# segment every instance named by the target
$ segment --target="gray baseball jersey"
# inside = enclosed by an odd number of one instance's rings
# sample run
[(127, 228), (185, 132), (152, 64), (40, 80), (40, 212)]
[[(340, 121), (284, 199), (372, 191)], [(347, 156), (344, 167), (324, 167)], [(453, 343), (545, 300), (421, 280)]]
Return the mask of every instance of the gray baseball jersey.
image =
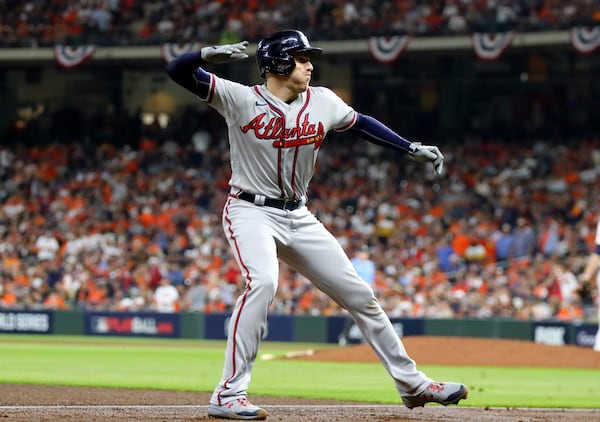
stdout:
[(209, 104), (223, 115), (228, 125), (232, 174), (230, 183), (233, 188), (274, 198), (297, 198), (306, 195), (309, 182), (312, 178), (318, 153), (327, 132), (331, 130), (342, 131), (352, 126), (356, 119), (356, 112), (327, 87), (310, 87), (289, 105), (270, 93), (263, 84), (250, 87), (231, 81), (219, 78), (213, 74), (212, 87), (208, 100)]

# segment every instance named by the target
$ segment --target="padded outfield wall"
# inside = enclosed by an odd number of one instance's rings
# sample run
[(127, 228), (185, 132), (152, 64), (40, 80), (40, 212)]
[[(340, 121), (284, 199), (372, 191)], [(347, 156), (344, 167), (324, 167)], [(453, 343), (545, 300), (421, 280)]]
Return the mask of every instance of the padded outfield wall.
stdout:
[[(0, 333), (6, 333), (108, 336), (129, 336), (171, 338), (226, 339), (230, 315), (223, 313), (206, 314), (200, 313), (158, 313), (152, 312), (130, 313), (70, 311), (33, 311), (0, 309)], [(572, 344), (584, 347), (592, 347), (597, 326), (593, 323), (572, 323), (554, 320), (532, 321), (493, 318), (489, 319), (439, 319), (417, 318), (391, 318), (396, 331), (401, 336), (425, 335), (430, 336), (452, 336), (525, 340), (543, 344), (558, 345)], [(270, 313), (264, 340), (269, 341), (354, 344), (363, 342), (361, 333), (349, 318), (342, 316), (333, 317), (276, 315)]]

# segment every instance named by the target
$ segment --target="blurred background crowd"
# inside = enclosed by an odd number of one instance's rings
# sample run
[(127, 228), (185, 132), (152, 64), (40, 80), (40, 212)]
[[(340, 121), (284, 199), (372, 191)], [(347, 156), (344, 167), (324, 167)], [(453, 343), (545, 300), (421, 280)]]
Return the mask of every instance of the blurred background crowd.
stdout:
[[(308, 206), (336, 236), (376, 292), (389, 316), (556, 318), (574, 320), (592, 316), (595, 290), (587, 290), (576, 280), (592, 247), (599, 213), (600, 175), (600, 138), (576, 138), (564, 143), (514, 140), (499, 142), (467, 134), (461, 142), (440, 146), (446, 157), (446, 175), (435, 179), (432, 169), (346, 133), (330, 135), (323, 145)], [(33, 309), (137, 310), (228, 312), (244, 283), (222, 232), (220, 214), (228, 192), (229, 160), (225, 130), (215, 112), (191, 108), (166, 128), (142, 125), (134, 116), (97, 116), (79, 121), (75, 112), (70, 125), (63, 125), (59, 111), (39, 132), (41, 142), (9, 142), (0, 148), (0, 306)], [(282, 265), (279, 288), (270, 312), (319, 315), (343, 314), (340, 308), (289, 267)], [(103, 133), (121, 133), (121, 142), (102, 141)], [(94, 140), (84, 133), (96, 133)]]
[[(577, 281), (593, 245), (600, 208), (600, 145), (593, 90), (567, 84), (504, 99), (484, 98), (471, 114), (460, 139), (437, 142), (446, 157), (446, 175), (435, 179), (432, 169), (347, 134), (331, 134), (322, 147), (308, 205), (338, 239), (367, 283), (371, 284), (390, 317), (413, 316), (580, 320), (595, 317), (594, 304), (598, 291)], [(0, 307), (35, 309), (133, 310), (228, 312), (244, 283), (222, 232), (220, 215), (228, 193), (229, 159), (225, 127), (213, 110), (189, 107), (165, 124), (146, 124), (118, 107), (87, 115), (72, 107), (58, 107), (23, 126), (13, 125), (0, 144)], [(224, 43), (258, 39), (264, 34), (280, 28), (299, 27), (313, 40), (353, 39), (378, 34), (406, 33), (436, 36), (511, 29), (537, 31), (600, 23), (600, 0), (304, 0), (72, 1), (5, 0), (0, 2), (0, 47), (50, 46), (59, 43), (129, 46), (176, 42)], [(282, 264), (278, 292), (270, 312), (315, 315), (336, 315), (344, 312), (299, 274)], [(404, 115), (402, 135), (429, 135), (436, 123), (406, 114), (402, 99), (392, 98), (383, 106), (369, 96), (361, 109), (387, 122)], [(524, 102), (532, 102), (532, 113), (523, 119)]]
[(347, 0), (174, 0), (170, 1), (100, 0), (5, 0), (0, 3), (0, 47), (19, 47), (51, 46), (55, 44), (87, 44), (128, 46), (178, 42), (230, 43), (243, 39), (256, 42), (263, 35), (278, 29), (293, 27), (302, 28), (312, 41), (361, 38), (379, 34), (385, 35), (396, 34), (445, 35), (513, 30), (534, 31), (570, 28), (577, 25), (592, 25), (600, 23), (600, 0), (590, 0)]

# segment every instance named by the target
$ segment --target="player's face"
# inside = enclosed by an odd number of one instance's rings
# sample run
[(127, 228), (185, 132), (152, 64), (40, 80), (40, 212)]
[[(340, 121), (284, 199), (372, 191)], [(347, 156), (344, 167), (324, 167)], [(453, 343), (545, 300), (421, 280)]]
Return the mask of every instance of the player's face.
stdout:
[(304, 92), (307, 89), (311, 79), (312, 72), (314, 68), (308, 55), (299, 54), (294, 56), (296, 65), (294, 69), (288, 78), (288, 82), (292, 90), (298, 93)]

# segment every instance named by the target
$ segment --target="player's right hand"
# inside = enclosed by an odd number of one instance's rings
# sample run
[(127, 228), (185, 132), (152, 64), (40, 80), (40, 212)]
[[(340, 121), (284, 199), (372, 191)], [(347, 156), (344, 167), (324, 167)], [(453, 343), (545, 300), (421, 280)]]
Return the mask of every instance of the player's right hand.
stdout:
[(444, 157), (439, 148), (435, 146), (423, 145), (418, 142), (413, 142), (409, 148), (408, 155), (416, 161), (421, 162), (430, 162), (433, 164), (436, 175), (441, 175), (443, 171)]
[(227, 44), (215, 46), (205, 47), (201, 49), (201, 56), (204, 61), (215, 63), (223, 63), (242, 60), (249, 57), (245, 51), (250, 42), (247, 41), (243, 41), (235, 44)]

